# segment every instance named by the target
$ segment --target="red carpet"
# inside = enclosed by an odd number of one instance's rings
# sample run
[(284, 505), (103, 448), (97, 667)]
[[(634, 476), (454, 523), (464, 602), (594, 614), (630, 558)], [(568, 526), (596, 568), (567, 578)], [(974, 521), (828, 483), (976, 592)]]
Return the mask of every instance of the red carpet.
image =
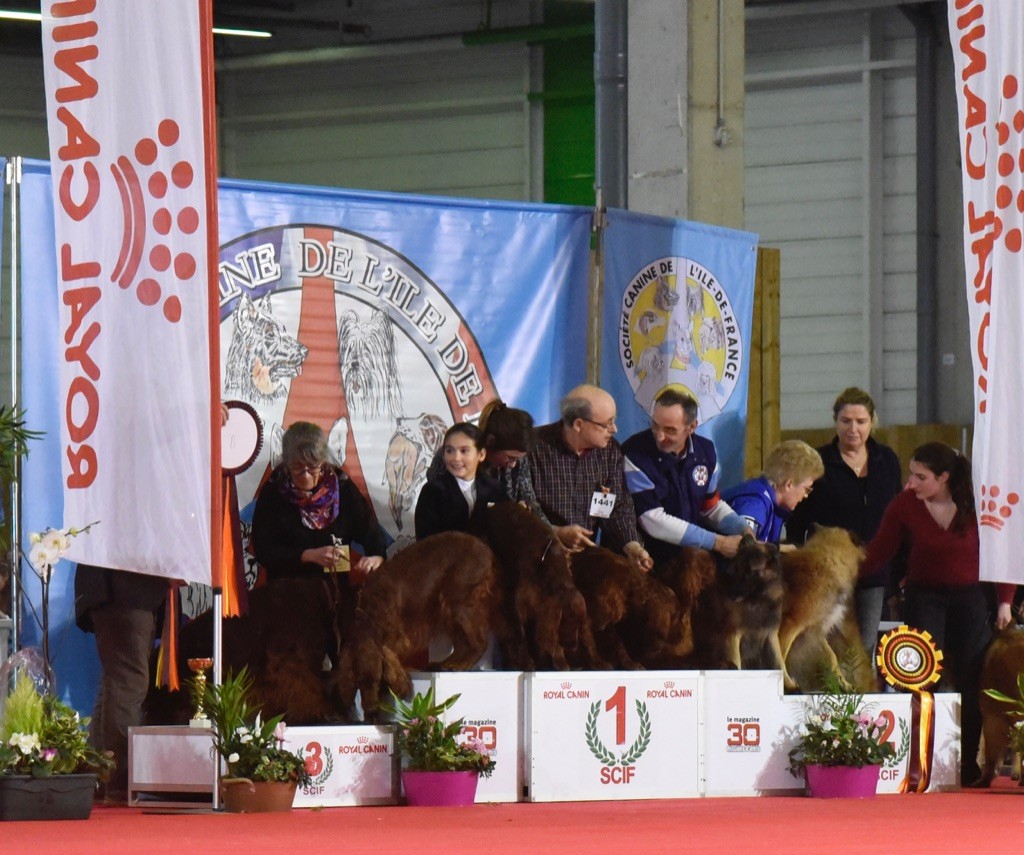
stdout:
[(96, 807), (88, 822), (0, 823), (3, 852), (16, 853), (247, 853), (413, 853), (561, 853), (626, 853), (699, 852), (703, 855), (746, 853), (876, 855), (897, 850), (925, 853), (1011, 853), (1021, 851), (1024, 826), (1024, 788), (1001, 787), (993, 790), (943, 794), (886, 796), (865, 800), (819, 800), (779, 797), (588, 803), (481, 805), (465, 808), (360, 807), (257, 815), (204, 814), (158, 815), (137, 809)]

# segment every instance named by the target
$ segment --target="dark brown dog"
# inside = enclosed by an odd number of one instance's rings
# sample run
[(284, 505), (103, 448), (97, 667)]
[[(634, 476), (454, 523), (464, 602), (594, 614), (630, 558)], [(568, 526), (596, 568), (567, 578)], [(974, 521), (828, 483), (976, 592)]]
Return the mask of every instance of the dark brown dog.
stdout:
[(714, 584), (717, 572), (715, 559), (709, 551), (682, 546), (671, 559), (654, 567), (652, 574), (672, 591), (678, 600), (682, 616), (680, 644), (670, 655), (650, 664), (649, 667), (664, 668), (689, 668), (695, 665), (694, 650), (693, 617), (698, 602), (704, 591)]
[[(339, 600), (333, 587), (319, 579), (281, 579), (249, 592), (249, 611), (245, 616), (223, 619), (222, 666), (225, 672), (237, 672), (247, 665), (253, 678), (253, 700), (266, 717), (283, 715), (289, 724), (314, 724), (340, 720), (342, 711), (330, 694), (324, 679), (323, 664), (325, 654), (337, 656), (337, 629), (343, 620)], [(179, 675), (182, 685), (193, 676), (187, 666), (187, 659), (212, 657), (212, 613), (208, 611), (181, 627), (178, 649)], [(190, 719), (192, 705), (187, 690), (174, 692), (154, 688), (146, 699), (146, 720), (148, 724), (184, 724)]]
[(478, 538), (459, 532), (445, 532), (425, 539), (396, 554), (368, 577), (361, 591), (351, 629), (346, 635), (334, 681), (344, 710), (351, 713), (357, 688), (360, 692), (365, 720), (377, 719), (382, 693), (391, 690), (403, 697), (412, 690), (405, 666), (413, 655), (427, 648), (433, 637), (446, 636), (453, 642), (453, 651), (444, 661), (427, 665), (430, 670), (467, 670), (482, 657), (487, 647), (491, 617), (497, 609), (498, 588), (494, 556), (490, 548)]
[(548, 527), (531, 512), (517, 503), (503, 502), (488, 508), (484, 532), (499, 562), (503, 605), (495, 625), (506, 667), (517, 670), (569, 670), (566, 651), (575, 652), (574, 660), (586, 668), (607, 668), (597, 651), (587, 614), (585, 600), (573, 581), (566, 552)]
[(599, 547), (586, 549), (570, 556), (573, 578), (586, 601), (588, 615), (600, 655), (615, 668), (627, 670), (651, 667), (671, 657), (682, 657), (686, 652), (684, 610), (672, 590), (653, 576), (637, 568), (625, 557)]
[[(988, 787), (996, 776), (997, 768), (1003, 760), (1008, 746), (1009, 730), (1019, 719), (1011, 715), (1012, 705), (992, 698), (984, 693), (984, 689), (994, 689), (1012, 698), (1020, 698), (1019, 675), (1024, 674), (1024, 629), (1009, 627), (999, 632), (987, 651), (979, 683), (982, 690), (979, 698), (983, 721), (984, 751), (985, 757), (981, 777), (974, 786)], [(1015, 776), (1024, 787), (1024, 778), (1021, 774), (1021, 757), (1014, 758)]]
[(735, 557), (718, 563), (714, 582), (700, 594), (693, 618), (693, 629), (696, 660), (705, 668), (732, 667), (738, 669), (742, 668), (741, 644), (746, 636), (756, 643), (776, 638), (781, 619), (784, 588), (778, 549), (774, 545), (757, 542), (751, 535), (744, 535)]

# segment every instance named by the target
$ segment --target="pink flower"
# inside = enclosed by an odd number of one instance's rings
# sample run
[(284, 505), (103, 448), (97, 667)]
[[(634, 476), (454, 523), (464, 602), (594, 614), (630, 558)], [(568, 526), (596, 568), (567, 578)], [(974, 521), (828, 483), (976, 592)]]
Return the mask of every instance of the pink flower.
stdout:
[(276, 741), (283, 744), (287, 727), (283, 721), (276, 725), (273, 735)]
[(46, 748), (41, 751), (41, 755), (44, 762), (50, 762), (56, 757), (58, 753), (57, 749), (53, 748)]

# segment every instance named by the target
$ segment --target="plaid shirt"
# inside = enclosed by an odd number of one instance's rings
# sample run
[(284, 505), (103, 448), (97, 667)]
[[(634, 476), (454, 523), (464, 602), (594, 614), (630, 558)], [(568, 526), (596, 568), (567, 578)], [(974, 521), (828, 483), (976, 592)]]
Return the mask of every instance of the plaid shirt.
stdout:
[[(593, 448), (578, 456), (563, 440), (561, 421), (536, 428), (533, 446), (525, 462), (531, 463), (534, 493), (552, 525), (576, 524), (595, 531), (602, 530), (601, 545), (620, 552), (625, 544), (632, 541), (643, 542), (638, 532), (633, 502), (624, 482), (624, 459), (619, 443), (612, 438), (605, 449)], [(617, 498), (609, 519), (594, 518), (589, 513), (593, 493), (605, 487)]]

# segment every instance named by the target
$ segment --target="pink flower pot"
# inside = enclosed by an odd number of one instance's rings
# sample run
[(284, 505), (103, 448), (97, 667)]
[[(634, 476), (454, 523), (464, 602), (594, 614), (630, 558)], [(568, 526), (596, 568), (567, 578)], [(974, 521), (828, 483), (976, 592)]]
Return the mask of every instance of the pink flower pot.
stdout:
[(869, 798), (875, 796), (881, 766), (871, 765), (862, 767), (844, 766), (829, 766), (807, 765), (806, 776), (808, 795), (817, 798)]
[(401, 775), (408, 806), (464, 806), (474, 804), (478, 778), (478, 773), (474, 771), (449, 771), (433, 772), (404, 770)]

